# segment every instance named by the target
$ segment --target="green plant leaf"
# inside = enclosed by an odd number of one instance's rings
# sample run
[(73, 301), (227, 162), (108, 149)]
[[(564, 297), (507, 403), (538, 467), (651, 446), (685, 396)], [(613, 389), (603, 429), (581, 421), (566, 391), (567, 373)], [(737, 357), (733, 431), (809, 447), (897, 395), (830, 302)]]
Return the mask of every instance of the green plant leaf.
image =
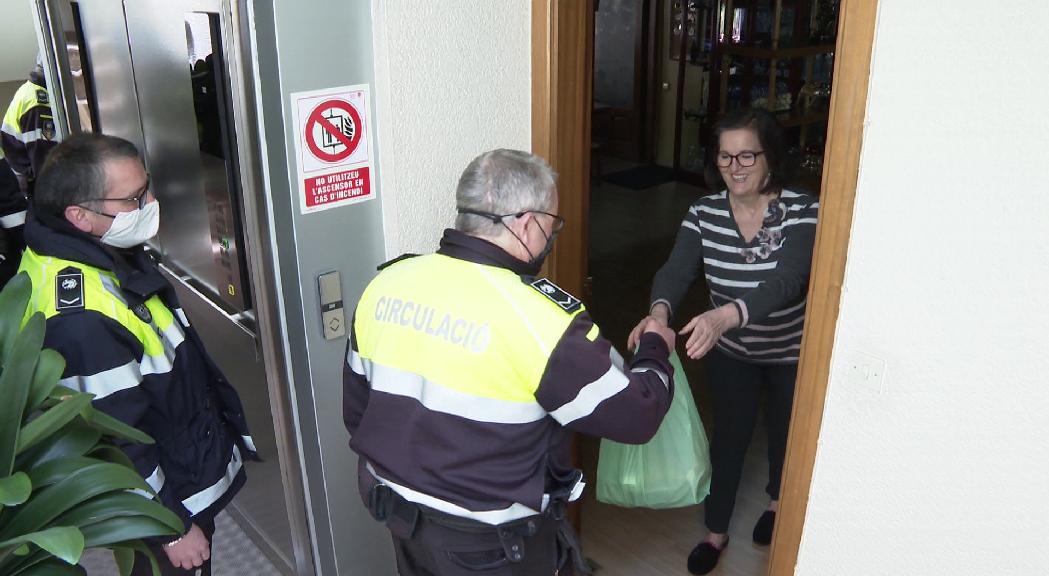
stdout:
[(116, 464), (100, 463), (82, 468), (56, 484), (37, 492), (23, 505), (18, 508), (0, 530), (0, 539), (12, 538), (19, 534), (35, 531), (47, 525), (57, 517), (79, 504), (106, 492), (136, 489), (149, 491), (149, 487), (136, 471)]
[(143, 444), (154, 444), (153, 438), (147, 434), (99, 410), (90, 408), (85, 410), (82, 414), (85, 420), (104, 435)]
[(71, 525), (83, 528), (88, 525), (113, 518), (124, 516), (142, 516), (151, 518), (169, 527), (172, 531), (181, 533), (184, 529), (184, 525), (178, 516), (158, 502), (135, 493), (121, 492), (99, 495), (91, 500), (83, 503), (56, 519), (55, 523), (63, 525)]
[(29, 497), (33, 489), (33, 485), (29, 477), (23, 472), (19, 471), (10, 476), (0, 479), (0, 505), (5, 506), (14, 506), (24, 503)]
[(108, 444), (101, 444), (89, 451), (88, 456), (105, 461), (126, 466), (126, 467), (134, 469), (135, 465), (125, 452), (115, 446)]
[(21, 272), (8, 281), (0, 295), (0, 361), (6, 359), (14, 343), (15, 335), (19, 332), (32, 291), (32, 285), (28, 274)]
[(90, 405), (93, 396), (86, 394), (78, 394), (61, 402), (24, 425), (19, 433), (16, 453), (19, 454), (56, 432), (79, 415), (82, 410)]
[(0, 542), (0, 558), (6, 553), (10, 553), (27, 543), (32, 543), (56, 557), (70, 564), (77, 564), (85, 546), (85, 537), (77, 527), (60, 526), (26, 534), (4, 541)]
[(94, 449), (102, 438), (101, 434), (81, 418), (75, 418), (56, 433), (49, 436), (37, 445), (17, 456), (15, 466), (21, 470), (32, 469), (48, 461), (61, 458), (81, 456)]
[(135, 558), (135, 552), (134, 548), (123, 546), (114, 546), (112, 550), (115, 564), (117, 565), (119, 576), (130, 576), (132, 570), (134, 566)]
[(150, 561), (153, 576), (162, 576), (159, 565), (153, 553), (143, 542), (137, 540), (122, 543), (114, 546), (114, 555), (116, 560), (117, 549), (131, 550), (131, 563), (127, 565), (126, 572), (119, 559), (117, 559), (117, 563), (120, 576), (129, 576), (134, 562), (134, 553), (137, 552), (145, 556)]
[(5, 356), (5, 362), (0, 378), (0, 398), (4, 398), (0, 405), (0, 477), (7, 476), (12, 473), (17, 444), (32, 375), (39, 355), (44, 336), (45, 322), (42, 314), (34, 313), (20, 333), (15, 336), (11, 350)]
[(85, 467), (105, 462), (101, 460), (77, 456), (68, 458), (62, 458), (48, 461), (30, 470), (29, 476), (35, 491), (57, 483), (68, 476)]
[(103, 547), (130, 540), (135, 540), (143, 538), (163, 536), (173, 536), (178, 534), (167, 526), (151, 518), (139, 516), (113, 518), (86, 526), (82, 530), (85, 540), (85, 545), (89, 548)]
[(87, 576), (86, 569), (80, 566), (66, 564), (54, 559), (49, 559), (34, 565), (29, 566), (20, 571), (14, 573), (12, 576)]
[(37, 409), (51, 393), (58, 383), (65, 368), (66, 363), (63, 357), (57, 352), (51, 349), (43, 349), (36, 365), (27, 403), (26, 411), (31, 412)]

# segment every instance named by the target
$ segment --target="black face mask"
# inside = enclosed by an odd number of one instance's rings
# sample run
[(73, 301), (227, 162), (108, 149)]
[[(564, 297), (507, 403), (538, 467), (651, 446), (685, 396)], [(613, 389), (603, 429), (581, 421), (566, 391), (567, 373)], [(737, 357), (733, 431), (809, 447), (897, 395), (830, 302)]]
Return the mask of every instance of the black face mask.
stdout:
[[(546, 232), (538, 221), (535, 221), (546, 238), (546, 242), (542, 250), (537, 255), (532, 256), (530, 250), (529, 253), (532, 258), (529, 263), (539, 268), (541, 268), (546, 258), (552, 250), (556, 239), (561, 229), (555, 225), (555, 227), (548, 236)], [(526, 251), (528, 251), (526, 244), (525, 246)]]
[[(529, 264), (538, 270), (552, 250), (557, 236), (564, 225), (564, 219), (557, 215), (538, 210), (524, 210), (519, 212), (500, 215), (466, 208), (460, 208), (456, 211), (461, 214), (470, 214), (484, 217), (504, 226), (523, 246), (530, 257)], [(545, 229), (536, 221), (546, 240), (544, 247), (538, 254), (533, 255), (527, 245), (504, 223), (504, 218), (511, 216), (519, 218), (528, 213), (544, 214), (554, 218), (554, 226), (550, 234), (546, 233)]]

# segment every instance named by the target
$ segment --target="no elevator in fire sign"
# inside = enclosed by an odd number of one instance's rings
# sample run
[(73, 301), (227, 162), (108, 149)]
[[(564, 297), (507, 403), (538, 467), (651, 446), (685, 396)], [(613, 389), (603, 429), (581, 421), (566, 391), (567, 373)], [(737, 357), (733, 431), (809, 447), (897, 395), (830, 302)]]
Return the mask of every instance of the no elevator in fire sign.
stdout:
[(368, 85), (358, 85), (291, 94), (295, 107), (296, 146), (300, 189), (300, 209), (304, 214), (375, 198), (371, 171), (372, 165), (371, 140), (369, 130)]

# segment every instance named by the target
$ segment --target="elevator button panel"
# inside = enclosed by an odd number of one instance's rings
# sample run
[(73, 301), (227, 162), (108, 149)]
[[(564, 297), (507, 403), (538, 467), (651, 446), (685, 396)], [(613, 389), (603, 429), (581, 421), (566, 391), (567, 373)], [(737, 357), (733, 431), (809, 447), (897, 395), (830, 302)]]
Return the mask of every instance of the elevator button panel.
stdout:
[(345, 318), (341, 286), (341, 276), (339, 271), (332, 271), (318, 276), (321, 316), (321, 321), (324, 337), (329, 340), (337, 339), (345, 336)]

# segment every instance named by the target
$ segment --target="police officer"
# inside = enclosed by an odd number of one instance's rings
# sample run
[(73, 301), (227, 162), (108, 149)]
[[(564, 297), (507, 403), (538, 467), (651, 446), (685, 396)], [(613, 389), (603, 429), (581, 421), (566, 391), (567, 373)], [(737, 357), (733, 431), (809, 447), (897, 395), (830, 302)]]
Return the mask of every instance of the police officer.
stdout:
[(54, 123), (42, 63), (42, 56), (38, 53), (35, 67), (30, 71), (28, 80), (20, 86), (6, 110), (0, 128), (0, 286), (6, 283), (16, 270), (24, 247), (23, 232), (27, 206), (26, 195), (31, 192), (37, 175), (48, 153), (57, 143)]
[(580, 497), (584, 484), (581, 472), (571, 465), (571, 430), (636, 444), (652, 438), (669, 406), (673, 386), (668, 358), (675, 334), (655, 321), (646, 327), (634, 358), (627, 364), (602, 335), (579, 300), (537, 274), (562, 226), (553, 171), (540, 157), (514, 150), (493, 150), (471, 161), (458, 183), (455, 230), (446, 230), (436, 254), (400, 259), (384, 266), (367, 288), (356, 308), (344, 371), (344, 419), (351, 436), (350, 447), (360, 455), (359, 484), (367, 508), (391, 530), (401, 575), (445, 575), (464, 574), (521, 575), (587, 572), (574, 531), (565, 518), (565, 504)]
[(26, 200), (16, 176), (10, 168), (0, 149), (0, 289), (4, 286), (16, 271), (24, 244), (21, 236), (26, 215)]
[[(123, 139), (86, 133), (72, 136), (53, 150), (40, 174), (25, 231), (27, 245), (19, 270), (29, 274), (34, 293), (27, 315), (40, 311), (47, 317), (45, 344), (66, 358), (63, 384), (95, 395), (95, 407), (152, 435), (155, 445), (120, 444), (146, 482), (155, 490), (161, 503), (183, 519), (184, 533), (178, 538), (149, 543), (166, 574), (210, 574), (210, 543), (214, 529), (214, 518), (241, 488), (246, 478), (242, 465), (244, 457), (254, 457), (254, 445), (248, 433), (239, 397), (208, 356), (175, 297), (175, 292), (142, 246), (159, 230), (159, 204), (151, 194), (148, 176), (135, 146)], [(149, 563), (139, 556), (132, 574), (151, 574)]]
[(49, 151), (57, 144), (55, 125), (52, 114), (41, 57), (38, 53), (36, 66), (30, 71), (28, 80), (19, 87), (5, 113), (0, 131), (0, 145), (10, 167), (15, 173), (23, 187), (24, 193), (31, 194), (37, 176)]

